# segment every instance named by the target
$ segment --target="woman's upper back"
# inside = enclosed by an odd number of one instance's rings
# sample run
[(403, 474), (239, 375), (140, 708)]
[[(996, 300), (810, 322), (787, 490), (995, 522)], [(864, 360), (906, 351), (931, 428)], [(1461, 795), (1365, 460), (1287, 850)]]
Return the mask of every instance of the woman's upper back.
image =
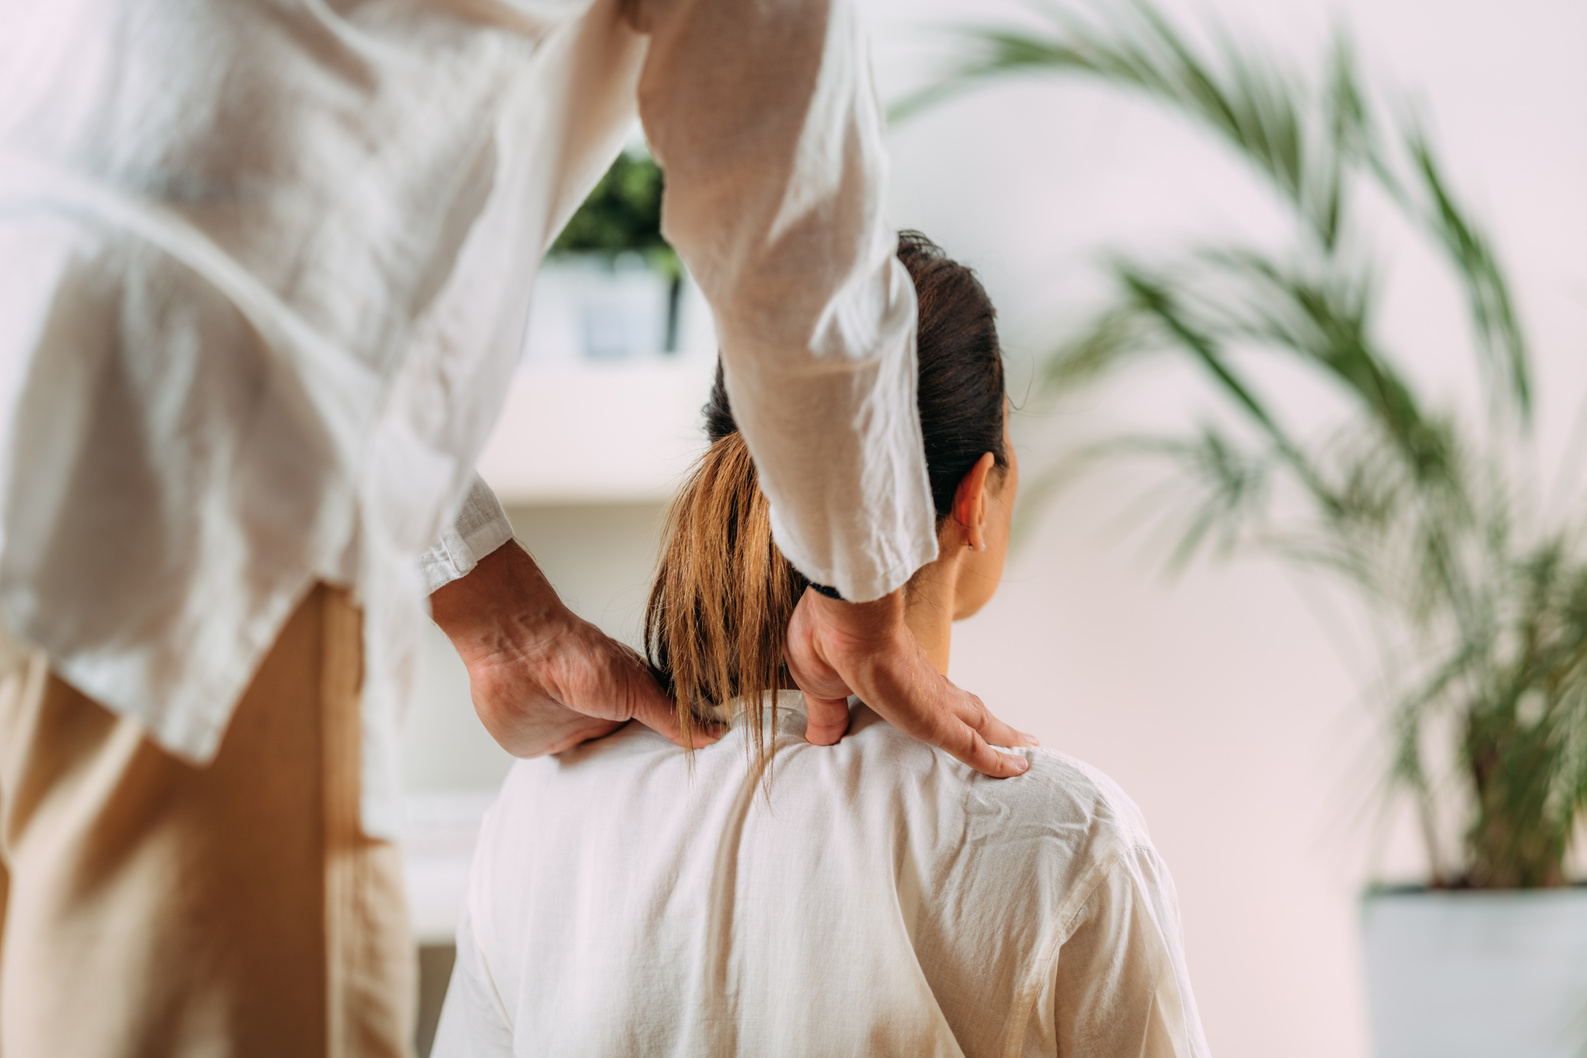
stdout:
[(692, 765), (680, 750), (638, 725), (555, 758), (517, 764), (486, 821), (474, 868), (437, 1055), (807, 1055), (1206, 1054), (1185, 971), (1173, 888), (1133, 803), (1106, 777), (1064, 756), (1032, 750), (1032, 768), (1015, 780), (989, 780), (892, 728), (861, 705), (848, 736), (832, 748), (805, 744), (800, 697), (786, 691), (780, 698), (773, 777), (766, 792), (735, 735), (695, 753)]

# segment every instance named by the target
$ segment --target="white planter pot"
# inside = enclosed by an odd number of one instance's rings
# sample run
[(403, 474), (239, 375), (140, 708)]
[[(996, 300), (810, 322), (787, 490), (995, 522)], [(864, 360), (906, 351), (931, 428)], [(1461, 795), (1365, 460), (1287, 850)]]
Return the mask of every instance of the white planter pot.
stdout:
[(1367, 894), (1362, 903), (1362, 924), (1375, 1058), (1584, 1058), (1587, 1054), (1587, 887), (1561, 890), (1488, 892), (1386, 891)]

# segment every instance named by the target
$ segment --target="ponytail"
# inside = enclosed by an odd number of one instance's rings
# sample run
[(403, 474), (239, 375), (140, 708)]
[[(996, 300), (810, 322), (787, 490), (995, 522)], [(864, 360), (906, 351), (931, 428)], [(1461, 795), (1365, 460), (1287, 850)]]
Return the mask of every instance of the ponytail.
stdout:
[(675, 700), (686, 745), (692, 746), (701, 723), (730, 719), (720, 709), (736, 702), (748, 722), (748, 736), (763, 770), (768, 760), (762, 721), (762, 707), (780, 688), (791, 685), (783, 658), (783, 642), (791, 615), (808, 582), (791, 565), (773, 542), (768, 501), (759, 487), (755, 466), (741, 434), (734, 430), (715, 439), (671, 508), (663, 538), (665, 544), (646, 609), (645, 638), (651, 666)]

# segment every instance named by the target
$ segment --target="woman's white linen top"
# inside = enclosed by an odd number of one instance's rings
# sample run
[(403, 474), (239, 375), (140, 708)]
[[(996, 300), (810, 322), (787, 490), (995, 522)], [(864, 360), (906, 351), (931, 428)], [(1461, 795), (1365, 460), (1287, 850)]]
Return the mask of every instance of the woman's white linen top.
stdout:
[(902, 734), (859, 705), (848, 737), (831, 748), (805, 744), (802, 699), (785, 691), (775, 728), (777, 749), (769, 791), (759, 784), (736, 732), (687, 759), (682, 751), (638, 725), (557, 757), (517, 763), (482, 828), (458, 935), (458, 953), (434, 1054), (439, 1058), (644, 1055), (953, 1057), (1074, 1054), (1091, 1058), (1208, 1055), (1186, 969), (1175, 889), (1135, 805), (1108, 777), (1071, 758), (1036, 748), (1024, 776), (995, 781)]
[[(425, 603), (417, 559), (459, 509), (517, 360), (531, 284), (543, 251), (629, 136), (636, 111), (668, 179), (663, 225), (713, 307), (737, 418), (760, 468), (782, 550), (809, 576), (859, 600), (885, 594), (936, 553), (914, 398), (914, 295), (881, 212), (885, 170), (879, 111), (852, 0), (49, 0), (0, 0), (0, 615), (15, 635), (45, 650), (61, 676), (107, 706), (138, 718), (163, 745), (199, 762), (213, 755), (238, 697), (287, 616), (315, 578), (353, 584), (366, 611), (365, 791), (390, 792), (395, 731)], [(366, 825), (390, 834), (392, 799), (366, 799)]]

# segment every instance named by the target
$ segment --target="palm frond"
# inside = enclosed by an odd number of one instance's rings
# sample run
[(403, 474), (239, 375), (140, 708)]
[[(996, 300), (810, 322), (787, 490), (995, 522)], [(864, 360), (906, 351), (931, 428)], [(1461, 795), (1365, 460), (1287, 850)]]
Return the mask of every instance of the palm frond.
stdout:
[(1426, 134), (1420, 127), (1413, 127), (1406, 137), (1408, 152), (1429, 204), (1424, 221), (1454, 266), (1453, 271), (1463, 286), (1478, 344), (1493, 392), (1501, 396), (1500, 407), (1514, 412), (1523, 425), (1531, 420), (1532, 402), (1529, 356), (1505, 278), (1487, 239), (1457, 204)]

